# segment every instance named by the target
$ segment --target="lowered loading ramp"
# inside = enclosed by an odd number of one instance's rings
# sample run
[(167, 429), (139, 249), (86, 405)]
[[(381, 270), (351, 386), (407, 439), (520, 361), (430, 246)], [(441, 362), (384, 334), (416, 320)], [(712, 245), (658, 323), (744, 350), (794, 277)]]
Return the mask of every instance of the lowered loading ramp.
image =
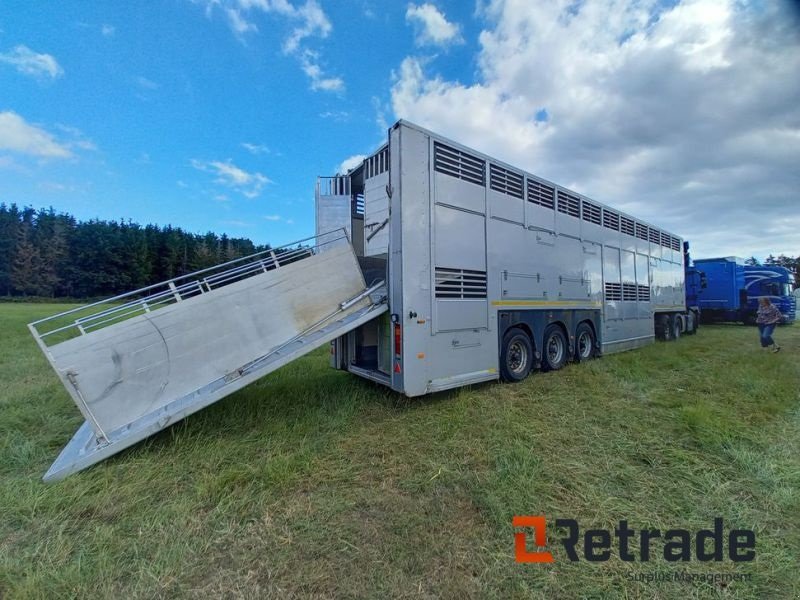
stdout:
[(31, 323), (29, 328), (84, 417), (84, 423), (44, 476), (45, 481), (57, 480), (100, 461), (157, 432), (382, 314), (387, 310), (384, 281), (366, 283), (345, 232), (340, 230), (260, 253)]

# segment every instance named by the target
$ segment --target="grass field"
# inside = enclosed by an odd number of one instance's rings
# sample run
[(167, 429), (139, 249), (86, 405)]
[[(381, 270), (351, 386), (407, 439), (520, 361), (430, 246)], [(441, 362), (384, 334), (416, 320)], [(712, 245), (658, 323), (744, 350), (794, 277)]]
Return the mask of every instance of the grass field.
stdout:
[[(418, 597), (800, 598), (800, 366), (800, 327), (778, 329), (781, 354), (761, 353), (754, 328), (739, 326), (706, 327), (698, 335), (532, 377), (519, 386), (489, 384), (414, 400), (404, 399), (370, 383), (328, 368), (325, 352), (314, 353), (100, 465), (52, 485), (41, 484), (41, 476), (81, 422), (79, 414), (27, 332), (24, 323), (64, 307), (6, 303), (0, 313), (0, 597)], [(548, 529), (556, 562), (550, 565), (514, 563), (512, 515), (576, 518), (583, 527), (612, 528), (622, 518), (633, 527), (708, 529), (717, 515), (729, 525), (756, 530), (757, 554), (754, 563), (668, 563), (658, 556), (650, 562), (570, 563)], [(751, 574), (751, 581), (730, 583), (632, 582), (632, 574), (685, 572)]]

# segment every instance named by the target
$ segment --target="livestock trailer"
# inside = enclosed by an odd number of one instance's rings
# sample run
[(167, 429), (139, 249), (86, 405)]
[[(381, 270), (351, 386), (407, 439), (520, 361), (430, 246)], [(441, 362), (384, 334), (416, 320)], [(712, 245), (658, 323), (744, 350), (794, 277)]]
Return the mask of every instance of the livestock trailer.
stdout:
[(388, 142), (349, 173), (319, 180), (317, 187), (317, 224), (319, 232), (341, 226), (348, 231), (363, 269), (386, 281), (389, 312), (338, 337), (332, 344), (332, 365), (388, 386), (411, 397), (497, 378), (514, 381), (525, 378), (533, 368), (558, 369), (568, 362), (649, 344), (658, 336), (668, 339), (696, 330), (697, 312), (686, 310), (682, 238), (551, 182), (405, 121), (399, 121), (390, 129)]
[(401, 120), (389, 129), (387, 143), (347, 174), (318, 178), (316, 194), (317, 233), (312, 237), (45, 318), (30, 324), (30, 330), (85, 420), (45, 475), (47, 481), (59, 479), (108, 457), (216, 401), (312, 350), (330, 344), (332, 365), (414, 396), (495, 379), (519, 381), (537, 367), (556, 371), (567, 363), (649, 344), (657, 337), (673, 339), (696, 328), (696, 312), (685, 308), (683, 241), (678, 236), (410, 123)]

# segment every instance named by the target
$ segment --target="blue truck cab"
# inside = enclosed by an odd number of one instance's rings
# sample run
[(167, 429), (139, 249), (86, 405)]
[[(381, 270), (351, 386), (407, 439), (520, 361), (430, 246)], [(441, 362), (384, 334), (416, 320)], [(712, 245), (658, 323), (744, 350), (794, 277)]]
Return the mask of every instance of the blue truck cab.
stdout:
[(793, 322), (796, 318), (796, 299), (793, 293), (793, 275), (787, 268), (778, 266), (758, 266), (744, 265), (745, 282), (748, 298), (747, 306), (748, 316), (752, 315), (758, 308), (758, 299), (766, 296), (774, 305), (778, 307), (787, 323)]
[(705, 286), (699, 285), (700, 277), (696, 278), (697, 284), (693, 284), (693, 280), (687, 277), (687, 301), (690, 294), (694, 295), (701, 312), (701, 317), (704, 322), (716, 322), (729, 321), (749, 323), (755, 322), (759, 298), (766, 296), (781, 310), (787, 323), (796, 320), (796, 303), (791, 288), (792, 274), (787, 268), (774, 266), (747, 266), (743, 259), (735, 257), (721, 257), (694, 260), (694, 268), (704, 275)]

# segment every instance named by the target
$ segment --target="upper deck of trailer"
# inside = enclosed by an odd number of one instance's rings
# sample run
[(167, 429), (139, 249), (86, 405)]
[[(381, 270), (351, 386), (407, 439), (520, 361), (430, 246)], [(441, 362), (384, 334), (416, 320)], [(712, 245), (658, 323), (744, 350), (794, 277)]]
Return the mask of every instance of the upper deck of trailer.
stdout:
[[(535, 181), (554, 190), (554, 202), (551, 208), (555, 211), (562, 212), (555, 201), (558, 194), (578, 200), (580, 208), (577, 215), (570, 216), (589, 221), (583, 217), (583, 205), (588, 204), (601, 210), (591, 222), (633, 237), (663, 246), (677, 252), (682, 252), (682, 238), (650, 223), (539, 176), (436, 133), (404, 119), (400, 119), (390, 129), (403, 126), (413, 129), (437, 141), (474, 156), (484, 161), (488, 167), (493, 165), (515, 173), (529, 180)], [(382, 153), (387, 152), (387, 144), (383, 143), (374, 153), (363, 160), (365, 165)], [(525, 181), (522, 192), (523, 198), (530, 202), (528, 186)], [(488, 178), (484, 185), (489, 188)], [(610, 220), (604, 219), (607, 214)], [(616, 227), (611, 226), (615, 221)], [(355, 168), (351, 173), (359, 169)]]

